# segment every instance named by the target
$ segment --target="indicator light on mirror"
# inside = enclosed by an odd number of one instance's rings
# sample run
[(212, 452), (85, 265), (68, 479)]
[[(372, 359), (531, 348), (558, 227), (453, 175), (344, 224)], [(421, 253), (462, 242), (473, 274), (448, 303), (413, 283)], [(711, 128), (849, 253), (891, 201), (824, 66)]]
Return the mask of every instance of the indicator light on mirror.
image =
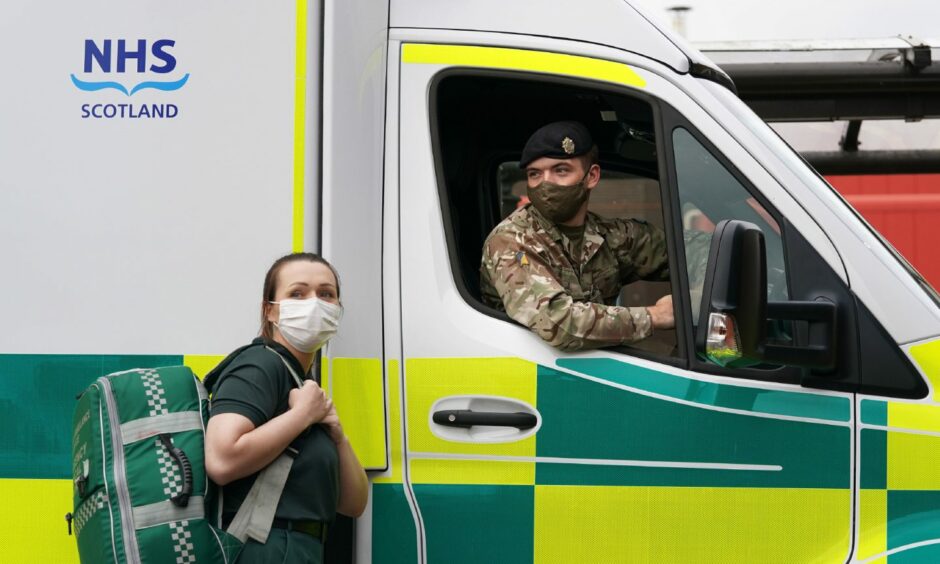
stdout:
[(734, 317), (728, 314), (710, 313), (708, 321), (705, 352), (708, 360), (723, 367), (728, 365), (742, 357)]

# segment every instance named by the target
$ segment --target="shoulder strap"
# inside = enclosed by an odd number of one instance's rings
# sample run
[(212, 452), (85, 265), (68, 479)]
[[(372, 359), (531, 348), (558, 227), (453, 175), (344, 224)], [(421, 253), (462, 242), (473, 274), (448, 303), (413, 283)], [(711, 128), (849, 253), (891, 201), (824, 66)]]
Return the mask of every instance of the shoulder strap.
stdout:
[(294, 459), (294, 453), (289, 449), (260, 472), (242, 503), (226, 532), (237, 538), (244, 544), (250, 537), (261, 543), (265, 543), (273, 523), (274, 517)]
[(242, 346), (233, 351), (204, 377), (203, 382), (206, 389), (211, 393), (218, 384), (226, 368), (243, 352), (251, 347), (262, 346), (277, 356), (283, 363), (288, 370), (297, 386), (302, 387), (303, 383), (303, 379), (298, 375), (287, 359), (273, 348), (263, 343), (252, 343)]
[(224, 371), (236, 357), (249, 348), (256, 346), (261, 346), (261, 343), (250, 343), (250, 344), (242, 346), (233, 351), (227, 356), (203, 378), (203, 382), (206, 389), (211, 393), (219, 381)]
[(284, 365), (288, 370), (295, 382), (298, 387), (303, 387), (303, 379), (299, 376), (291, 365), (290, 362), (274, 349), (272, 347), (265, 345), (266, 349), (277, 355)]
[[(226, 531), (244, 543), (249, 538), (265, 543), (272, 525), (275, 513), (295, 457), (299, 451), (299, 440), (296, 440), (290, 447), (269, 465), (261, 470)], [(265, 344), (265, 348), (277, 356), (287, 369), (298, 388), (303, 386), (303, 381), (288, 360), (273, 348)], [(227, 365), (240, 352), (252, 344), (237, 350), (224, 360), (223, 364)], [(225, 367), (220, 364), (222, 368), (216, 378), (220, 376)]]

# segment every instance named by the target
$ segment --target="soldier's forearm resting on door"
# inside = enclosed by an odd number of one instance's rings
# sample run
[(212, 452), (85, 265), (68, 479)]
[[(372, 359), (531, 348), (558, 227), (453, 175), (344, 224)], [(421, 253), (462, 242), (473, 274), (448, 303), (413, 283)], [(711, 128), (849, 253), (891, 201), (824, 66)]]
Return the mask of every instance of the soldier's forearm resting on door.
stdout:
[(564, 350), (575, 350), (611, 346), (635, 341), (648, 337), (652, 332), (651, 317), (646, 308), (612, 306), (596, 303), (576, 302), (552, 274), (542, 260), (534, 254), (528, 254), (525, 266), (516, 259), (516, 250), (509, 248), (495, 263), (489, 274), (509, 316), (531, 329), (550, 344)]

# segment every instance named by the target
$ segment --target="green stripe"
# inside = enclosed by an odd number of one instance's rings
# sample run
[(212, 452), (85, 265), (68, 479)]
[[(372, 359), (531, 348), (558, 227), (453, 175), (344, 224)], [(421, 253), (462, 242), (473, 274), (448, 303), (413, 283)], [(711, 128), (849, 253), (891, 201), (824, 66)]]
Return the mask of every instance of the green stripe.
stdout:
[(916, 548), (890, 555), (887, 560), (887, 564), (935, 564), (940, 562), (940, 544), (935, 544)]
[(860, 436), (860, 459), (861, 463), (860, 474), (860, 488), (865, 489), (887, 489), (887, 432), (878, 430), (863, 429)]
[(845, 422), (851, 421), (850, 404), (848, 398), (808, 393), (787, 392), (703, 382), (664, 373), (608, 358), (600, 359), (558, 359), (558, 366), (615, 383), (673, 398), (705, 405), (762, 413)]
[[(908, 491), (888, 491), (887, 496), (888, 521), (887, 528), (887, 546), (888, 550), (914, 543), (940, 538), (940, 491)], [(926, 560), (905, 560), (913, 562), (920, 562)], [(932, 562), (940, 562), (940, 560), (928, 560)], [(916, 557), (913, 551), (910, 558)]]
[(70, 458), (72, 417), (77, 395), (99, 376), (117, 371), (141, 367), (153, 367), (183, 364), (183, 356), (117, 355), (0, 355), (0, 427), (4, 431), (0, 436), (0, 478), (71, 478)]
[(417, 561), (417, 537), (414, 522), (402, 484), (373, 484), (372, 489), (372, 522), (381, 525), (372, 527), (372, 562), (376, 564), (411, 564)]
[(760, 471), (610, 467), (538, 463), (536, 467), (536, 484), (660, 485), (677, 486), (794, 487), (841, 489), (850, 488), (851, 429), (847, 427), (760, 417), (704, 409), (615, 388), (539, 366), (537, 407), (543, 418), (536, 445), (537, 456), (588, 459), (713, 463), (782, 466), (782, 471)]
[(414, 489), (421, 511), (426, 530), (427, 561), (431, 563), (468, 564), (503, 562), (517, 564), (533, 562), (534, 524), (534, 486), (422, 485), (415, 485)]
[(887, 414), (887, 402), (871, 400), (862, 400), (860, 409), (861, 421), (864, 424), (883, 426), (887, 426), (888, 417)]

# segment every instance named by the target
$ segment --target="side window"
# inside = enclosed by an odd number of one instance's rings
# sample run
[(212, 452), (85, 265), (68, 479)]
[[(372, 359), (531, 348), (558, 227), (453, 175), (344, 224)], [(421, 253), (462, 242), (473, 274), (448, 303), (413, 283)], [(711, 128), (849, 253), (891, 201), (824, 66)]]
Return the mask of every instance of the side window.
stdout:
[(686, 129), (679, 127), (673, 130), (672, 139), (680, 205), (693, 325), (698, 323), (705, 273), (712, 234), (716, 224), (725, 219), (743, 220), (756, 224), (764, 234), (767, 256), (768, 301), (784, 301), (788, 299), (786, 268), (780, 226), (773, 217), (724, 166), (721, 162)]
[[(557, 81), (505, 72), (473, 74), (458, 71), (438, 79), (431, 93), (439, 184), (454, 278), (465, 300), (479, 310), (499, 318), (504, 314), (484, 304), (480, 287), (479, 271), (483, 241), (497, 224), (519, 208), (528, 204), (525, 178), (517, 163), (522, 149), (529, 136), (542, 125), (558, 120), (577, 120), (587, 125), (599, 150), (601, 181), (591, 192), (589, 210), (609, 222), (641, 220), (663, 230), (664, 219), (659, 170), (662, 140), (656, 138), (653, 104), (616, 88), (606, 89), (569, 80)], [(608, 305), (647, 307), (672, 291), (669, 281), (636, 281), (623, 285), (623, 274), (634, 269), (614, 264), (610, 268), (614, 290), (584, 301), (604, 302)], [(621, 349), (624, 353), (678, 358), (676, 331), (656, 331), (650, 338)]]

